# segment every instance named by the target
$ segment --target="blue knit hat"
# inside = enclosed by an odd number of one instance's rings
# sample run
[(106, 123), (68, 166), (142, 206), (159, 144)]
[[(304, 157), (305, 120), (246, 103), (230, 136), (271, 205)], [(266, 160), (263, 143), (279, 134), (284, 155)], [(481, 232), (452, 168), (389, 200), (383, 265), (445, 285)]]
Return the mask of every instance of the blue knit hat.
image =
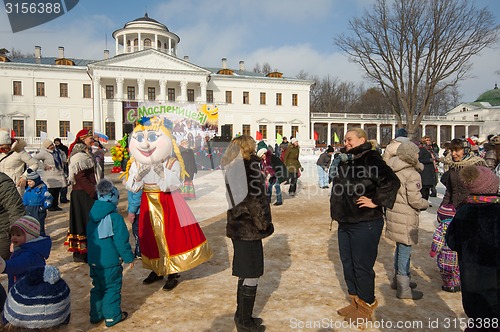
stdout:
[(11, 288), (7, 297), (4, 308), (4, 317), (12, 326), (31, 329), (38, 328), (49, 328), (58, 326), (69, 322), (71, 310), (70, 305), (70, 289), (64, 280), (60, 278), (60, 272), (56, 267), (48, 265), (44, 267), (39, 267), (32, 269)]

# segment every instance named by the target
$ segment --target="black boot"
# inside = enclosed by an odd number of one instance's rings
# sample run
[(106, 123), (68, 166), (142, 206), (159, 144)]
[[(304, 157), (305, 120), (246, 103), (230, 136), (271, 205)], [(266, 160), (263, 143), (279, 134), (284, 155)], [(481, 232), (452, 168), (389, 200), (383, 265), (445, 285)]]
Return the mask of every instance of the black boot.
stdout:
[(252, 318), (252, 316), (257, 290), (257, 286), (244, 286), (239, 283), (238, 292), (239, 295), (238, 298), (239, 301), (237, 311), (235, 322), (238, 332), (261, 332), (265, 331), (265, 325), (259, 325), (257, 321), (261, 319)]
[(178, 284), (178, 280), (180, 277), (181, 276), (177, 273), (173, 273), (175, 274), (169, 274), (167, 278), (167, 280), (164, 286), (163, 287), (164, 290), (169, 291), (173, 290)]
[[(237, 309), (234, 315), (234, 321), (236, 322), (238, 319), (240, 309), (242, 301), (241, 299), (242, 297), (243, 279), (238, 279), (237, 299)], [(256, 325), (262, 325), (263, 321), (264, 320), (260, 318), (256, 318), (252, 317), (252, 318)]]

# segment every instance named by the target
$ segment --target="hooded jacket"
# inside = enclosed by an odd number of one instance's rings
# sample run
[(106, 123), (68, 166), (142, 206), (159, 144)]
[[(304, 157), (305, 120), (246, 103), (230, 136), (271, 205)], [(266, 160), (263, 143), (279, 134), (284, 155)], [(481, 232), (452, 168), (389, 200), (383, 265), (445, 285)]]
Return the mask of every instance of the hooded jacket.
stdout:
[[(116, 212), (116, 205), (111, 202), (96, 200), (89, 214), (89, 218), (87, 226), (87, 246), (88, 252), (87, 257), (89, 266), (93, 268), (106, 268), (120, 265), (122, 262), (129, 263), (133, 262), (135, 258), (129, 242), (129, 233), (123, 218), (120, 214)], [(111, 216), (113, 235), (105, 238), (99, 238), (98, 229), (99, 224), (107, 215)]]
[[(372, 149), (371, 143), (366, 142), (348, 151), (348, 154), (352, 155), (352, 159), (340, 163), (338, 170), (331, 180), (333, 184), (330, 199), (330, 206), (331, 218), (341, 223), (358, 223), (364, 221), (369, 221), (383, 218), (383, 208), (392, 208), (394, 204), (400, 184), (399, 179), (389, 166), (383, 160), (379, 153)], [(371, 199), (378, 206), (375, 208), (360, 208), (355, 201), (363, 195)]]
[(10, 240), (10, 225), (14, 223), (17, 219), (25, 214), (25, 209), (22, 200), (22, 198), (16, 189), (16, 187), (12, 179), (4, 173), (0, 172), (0, 249), (1, 247), (0, 254), (4, 259), (8, 259), (10, 254), (9, 250)]
[(6, 260), (6, 266), (3, 273), (8, 274), (8, 289), (9, 289), (28, 272), (29, 269), (36, 267), (45, 266), (50, 253), (52, 242), (50, 237), (39, 236), (38, 238), (25, 243), (14, 249), (14, 251), (10, 259)]

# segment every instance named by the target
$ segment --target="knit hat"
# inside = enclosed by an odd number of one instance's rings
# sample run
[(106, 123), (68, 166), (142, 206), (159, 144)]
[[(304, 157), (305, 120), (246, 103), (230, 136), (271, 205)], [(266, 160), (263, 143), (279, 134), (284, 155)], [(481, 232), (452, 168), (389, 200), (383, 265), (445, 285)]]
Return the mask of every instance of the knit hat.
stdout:
[(41, 329), (55, 327), (60, 325), (69, 323), (71, 310), (70, 301), (70, 290), (67, 284), (60, 276), (60, 271), (54, 266), (46, 265), (48, 266), (33, 268), (10, 289), (4, 307), (4, 317), (10, 324), (16, 327), (32, 329)]
[(403, 161), (406, 162), (411, 165), (415, 165), (418, 163), (418, 159), (419, 147), (414, 143), (410, 141), (404, 141), (399, 145), (396, 151), (396, 155)]
[(260, 158), (262, 158), (263, 155), (267, 153), (268, 149), (267, 151), (267, 148), (262, 148), (258, 150), (257, 155)]
[(28, 168), (26, 172), (26, 178), (29, 180), (35, 180), (41, 177), (40, 176), (36, 171), (35, 171), (29, 168)]
[(453, 219), (453, 218), (455, 215), (456, 211), (453, 205), (451, 204), (444, 204), (440, 206), (439, 207), (437, 211), (437, 221), (440, 222), (441, 222), (448, 219)]
[(10, 229), (14, 228), (12, 227), (17, 227), (21, 229), (26, 235), (26, 242), (28, 242), (40, 236), (40, 225), (39, 221), (35, 218), (26, 214), (18, 219), (11, 225)]
[(118, 189), (114, 186), (112, 182), (106, 179), (102, 179), (97, 185), (97, 197), (99, 201), (104, 201), (114, 203), (112, 204), (118, 205), (119, 199), (119, 193)]
[(10, 136), (8, 132), (4, 130), (1, 130), (0, 133), (0, 145), (11, 145), (12, 143), (11, 137)]
[(488, 168), (484, 166), (472, 166), (467, 166), (462, 169), (459, 174), (460, 179), (463, 183), (466, 189), (469, 190), (470, 194), (496, 194), (498, 191), (500, 179)]
[(290, 142), (293, 144), (294, 143), (299, 141), (294, 137), (295, 138), (292, 138)]
[(330, 146), (329, 145), (326, 151), (327, 153), (331, 153), (329, 152), (333, 153), (334, 152), (334, 148)]
[(42, 144), (43, 147), (47, 149), (47, 148), (53, 144), (53, 142), (49, 139), (45, 139)]
[(395, 138), (402, 137), (408, 137), (408, 133), (406, 129), (404, 128), (401, 128), (397, 129), (397, 130), (395, 134)]

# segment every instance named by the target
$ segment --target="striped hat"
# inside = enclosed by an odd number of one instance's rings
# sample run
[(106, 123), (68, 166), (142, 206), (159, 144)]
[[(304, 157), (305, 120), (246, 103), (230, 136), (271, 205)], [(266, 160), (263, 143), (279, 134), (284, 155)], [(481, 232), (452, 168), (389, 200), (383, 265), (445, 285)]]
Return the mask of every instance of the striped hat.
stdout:
[(25, 215), (16, 220), (11, 226), (10, 228), (17, 227), (21, 229), (26, 235), (26, 242), (28, 242), (40, 236), (40, 225), (39, 221), (35, 218), (31, 216), (27, 215)]
[(4, 308), (4, 317), (12, 326), (31, 329), (39, 329), (55, 327), (60, 325), (69, 323), (71, 310), (70, 303), (70, 290), (65, 281), (61, 279), (59, 270), (53, 266), (48, 265), (44, 267), (39, 267), (32, 269), (11, 288), (7, 297)]
[(456, 212), (454, 206), (451, 204), (443, 204), (438, 208), (437, 213), (437, 221), (440, 222), (453, 219), (453, 216), (454, 218)]

